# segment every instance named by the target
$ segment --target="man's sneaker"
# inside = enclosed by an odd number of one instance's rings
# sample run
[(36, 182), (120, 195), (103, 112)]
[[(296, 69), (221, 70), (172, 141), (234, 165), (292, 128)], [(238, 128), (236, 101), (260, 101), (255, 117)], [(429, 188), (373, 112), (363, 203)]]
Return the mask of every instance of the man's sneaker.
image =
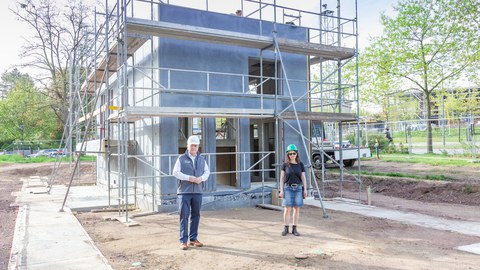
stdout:
[(182, 243), (181, 242), (180, 247), (182, 250), (187, 250), (188, 248), (188, 247), (187, 243)]
[(190, 243), (191, 246), (200, 247), (204, 246), (202, 245), (204, 244), (197, 240), (191, 240)]

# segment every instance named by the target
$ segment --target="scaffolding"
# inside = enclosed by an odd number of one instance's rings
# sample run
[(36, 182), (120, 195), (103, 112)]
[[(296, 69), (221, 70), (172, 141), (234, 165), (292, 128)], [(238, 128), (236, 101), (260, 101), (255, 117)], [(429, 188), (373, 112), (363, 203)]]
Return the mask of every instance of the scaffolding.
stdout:
[[(336, 130), (341, 146), (343, 136), (342, 127), (344, 123), (354, 123), (360, 132), (359, 113), (358, 68), (354, 75), (354, 83), (344, 84), (342, 70), (348, 62), (356, 63), (358, 49), (357, 0), (349, 0), (349, 8), (354, 11), (352, 19), (341, 18), (340, 0), (333, 1), (337, 10), (329, 10), (325, 1), (318, 1), (317, 12), (279, 4), (275, 1), (245, 0), (228, 1), (230, 11), (241, 10), (243, 17), (220, 10), (218, 1), (206, 0), (203, 7), (188, 7), (180, 1), (118, 0), (112, 5), (106, 0), (104, 13), (95, 11), (93, 41), (84, 54), (82, 74), (72, 74), (72, 95), (68, 141), (75, 137), (77, 156), (71, 179), (78, 167), (80, 154), (92, 154), (97, 156), (97, 183), (109, 189), (109, 201), (116, 196), (119, 212), (128, 221), (128, 208), (130, 204), (155, 212), (175, 209), (176, 200), (176, 185), (171, 172), (176, 159), (184, 148), (186, 137), (197, 133), (201, 136), (204, 154), (213, 173), (211, 179), (204, 184), (204, 189), (212, 198), (209, 204), (224, 196), (232, 196), (258, 192), (263, 204), (268, 197), (265, 192), (278, 186), (278, 177), (286, 145), (293, 143), (297, 144), (308, 168), (308, 190), (319, 198), (326, 216), (318, 183), (326, 184), (324, 161), (320, 173), (312, 168), (311, 147), (320, 145), (311, 139), (316, 123), (321, 122)], [(340, 151), (339, 161), (323, 153), (322, 157), (329, 159), (340, 168), (340, 183), (345, 182), (344, 175), (347, 171)], [(225, 69), (211, 67), (210, 62), (220, 63), (229, 57), (234, 64), (225, 64)], [(351, 174), (360, 191), (362, 183), (359, 163), (358, 171)], [(357, 142), (362, 142), (358, 131)], [(246, 59), (238, 58), (247, 55)]]

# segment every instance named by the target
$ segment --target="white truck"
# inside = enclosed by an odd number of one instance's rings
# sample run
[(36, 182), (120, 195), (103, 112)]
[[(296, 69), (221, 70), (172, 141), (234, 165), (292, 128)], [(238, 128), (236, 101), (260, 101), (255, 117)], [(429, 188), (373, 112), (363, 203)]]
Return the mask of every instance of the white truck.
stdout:
[(337, 141), (332, 143), (331, 141), (325, 139), (321, 140), (319, 137), (318, 142), (315, 138), (312, 140), (315, 144), (312, 148), (312, 160), (314, 168), (320, 169), (322, 165), (322, 157), (321, 152), (324, 152), (323, 162), (326, 163), (332, 159), (336, 161), (336, 162), (340, 162), (340, 151), (342, 152), (343, 163), (345, 167), (349, 167), (353, 166), (355, 162), (358, 159), (360, 151), (360, 157), (370, 157), (371, 155), (370, 148), (362, 146), (358, 148), (350, 143), (350, 141), (342, 141), (342, 148), (340, 149), (340, 143)]

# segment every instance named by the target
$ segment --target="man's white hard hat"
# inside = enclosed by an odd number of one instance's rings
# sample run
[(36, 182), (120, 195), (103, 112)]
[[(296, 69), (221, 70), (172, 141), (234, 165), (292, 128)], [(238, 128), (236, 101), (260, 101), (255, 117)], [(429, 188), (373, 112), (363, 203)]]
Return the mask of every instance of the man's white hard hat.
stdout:
[(193, 135), (189, 137), (187, 141), (187, 145), (193, 145), (191, 144), (198, 145), (200, 144), (200, 140), (198, 136)]

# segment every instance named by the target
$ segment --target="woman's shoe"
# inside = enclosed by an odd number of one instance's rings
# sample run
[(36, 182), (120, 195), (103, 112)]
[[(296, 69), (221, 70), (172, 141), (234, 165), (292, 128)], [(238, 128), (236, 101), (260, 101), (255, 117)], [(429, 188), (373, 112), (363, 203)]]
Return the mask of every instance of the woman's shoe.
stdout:
[(300, 235), (297, 230), (297, 226), (295, 224), (292, 228), (292, 234), (294, 234), (296, 236), (300, 236)]
[(289, 232), (289, 226), (284, 226), (284, 229), (281, 234), (282, 236), (286, 236)]

